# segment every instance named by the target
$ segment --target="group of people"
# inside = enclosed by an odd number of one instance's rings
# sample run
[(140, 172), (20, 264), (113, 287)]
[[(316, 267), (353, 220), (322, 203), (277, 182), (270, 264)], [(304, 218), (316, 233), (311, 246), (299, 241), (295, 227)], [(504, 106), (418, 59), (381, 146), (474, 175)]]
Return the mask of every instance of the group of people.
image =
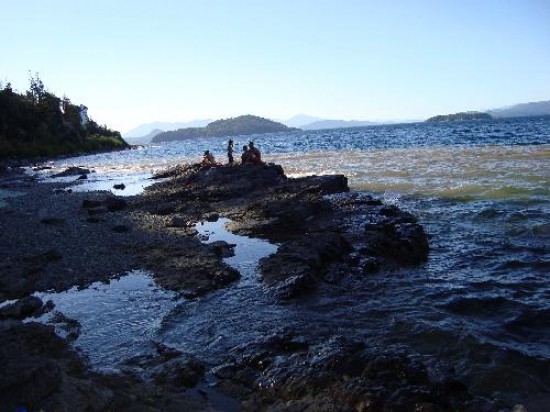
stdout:
[[(262, 164), (261, 155), (260, 151), (255, 147), (254, 142), (250, 141), (248, 145), (243, 145), (243, 151), (241, 155), (241, 164), (252, 164), (256, 165), (258, 164)], [(203, 158), (201, 164), (204, 166), (213, 166), (217, 164), (213, 155), (209, 150), (205, 150)], [(234, 166), (234, 155), (233, 157), (234, 149), (234, 143), (231, 138), (228, 143), (227, 150), (228, 162), (229, 166)]]
[(250, 141), (248, 146), (246, 145), (243, 146), (243, 151), (241, 157), (241, 164), (262, 164), (261, 155), (259, 149), (255, 147), (254, 142)]

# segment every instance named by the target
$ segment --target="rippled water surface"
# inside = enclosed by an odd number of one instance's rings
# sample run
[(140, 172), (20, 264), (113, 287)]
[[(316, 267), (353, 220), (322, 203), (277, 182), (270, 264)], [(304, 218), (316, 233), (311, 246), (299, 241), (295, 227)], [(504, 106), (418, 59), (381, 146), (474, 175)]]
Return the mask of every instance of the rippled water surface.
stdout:
[[(153, 351), (154, 337), (164, 317), (177, 304), (175, 294), (157, 287), (154, 282), (150, 273), (143, 271), (133, 271), (107, 283), (97, 282), (84, 289), (73, 288), (67, 291), (58, 293), (54, 292), (36, 293), (44, 302), (51, 301), (56, 305), (54, 311), (45, 315), (42, 320), (58, 324), (58, 332), (63, 335), (72, 332), (78, 332), (77, 345), (85, 350), (92, 365), (102, 370), (117, 370), (125, 360), (132, 356)], [(62, 320), (56, 321), (56, 313), (61, 313), (67, 317), (77, 321), (80, 325), (68, 325)]]
[[(347, 175), (352, 190), (369, 192), (416, 214), (430, 236), (431, 253), (427, 263), (419, 267), (346, 280), (337, 287), (325, 285), (307, 299), (288, 305), (276, 304), (258, 282), (253, 257), (233, 261), (244, 276), (239, 284), (197, 300), (166, 304), (171, 310), (143, 318), (154, 326), (153, 338), (194, 353), (213, 364), (232, 346), (284, 327), (291, 327), (316, 340), (339, 333), (365, 340), (381, 351), (405, 351), (431, 365), (434, 372), (453, 371), (479, 393), (524, 402), (541, 397), (550, 402), (550, 345), (550, 120), (519, 120), (400, 125), (252, 136), (267, 161), (280, 163), (289, 175), (340, 173)], [(102, 181), (118, 175), (142, 184), (151, 171), (180, 162), (198, 161), (203, 150), (210, 149), (223, 162), (225, 139), (215, 139), (164, 144), (123, 152), (58, 161), (53, 166), (60, 168), (76, 164), (94, 168)], [(102, 344), (79, 340), (75, 343), (92, 352)], [(251, 137), (234, 138), (239, 145), (246, 144)], [(224, 233), (220, 226), (206, 230)]]

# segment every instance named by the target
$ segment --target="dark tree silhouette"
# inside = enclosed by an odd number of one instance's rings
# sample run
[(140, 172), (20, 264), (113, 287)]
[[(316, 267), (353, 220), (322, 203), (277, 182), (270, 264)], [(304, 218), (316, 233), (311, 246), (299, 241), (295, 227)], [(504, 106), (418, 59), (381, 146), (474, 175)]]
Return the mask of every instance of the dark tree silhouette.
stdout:
[(14, 92), (9, 81), (0, 91), (0, 158), (47, 156), (119, 149), (127, 147), (127, 143), (121, 138), (120, 133), (98, 125), (93, 120), (83, 124), (80, 117), (81, 106), (73, 104), (66, 96), (62, 99), (47, 91), (38, 73), (30, 77), (30, 89), (23, 94)]

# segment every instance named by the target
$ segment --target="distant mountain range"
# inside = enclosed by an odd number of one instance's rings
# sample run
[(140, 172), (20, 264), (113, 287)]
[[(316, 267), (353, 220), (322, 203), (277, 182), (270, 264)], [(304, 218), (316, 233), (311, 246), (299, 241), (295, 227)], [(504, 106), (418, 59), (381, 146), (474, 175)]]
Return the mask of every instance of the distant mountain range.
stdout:
[(151, 143), (152, 139), (157, 135), (164, 132), (163, 130), (159, 129), (154, 129), (151, 131), (143, 136), (133, 137), (129, 136), (124, 138), (128, 143), (133, 144), (146, 144)]
[(374, 122), (366, 121), (360, 121), (352, 120), (348, 121), (342, 120), (320, 120), (307, 124), (303, 125), (299, 128), (306, 130), (320, 130), (325, 129), (346, 128), (367, 126), (379, 124)]
[(285, 120), (276, 120), (288, 126), (289, 127), (302, 128), (306, 125), (316, 122), (326, 120), (318, 117), (315, 117), (303, 114), (300, 114)]
[(455, 113), (451, 114), (439, 115), (427, 119), (428, 122), (455, 121), (480, 120), (485, 120), (505, 118), (524, 117), (550, 116), (550, 101), (542, 101), (538, 102), (533, 102), (515, 105), (503, 108), (489, 110), (484, 112), (475, 112), (477, 111)]
[[(185, 122), (156, 122), (143, 124), (127, 132), (122, 135), (127, 142), (133, 144), (146, 144), (152, 142), (155, 137), (161, 133), (166, 132), (189, 128), (203, 128), (213, 121), (209, 119), (202, 119)], [(354, 120), (325, 119), (304, 114), (300, 114), (285, 120), (278, 120), (279, 123), (291, 128), (297, 128), (305, 130), (314, 130), (357, 127), (391, 123), (395, 122), (377, 122)], [(488, 110), (480, 113), (485, 113), (495, 118), (523, 117), (536, 116), (545, 116), (550, 115), (550, 101), (543, 101), (518, 104), (506, 107)], [(452, 118), (455, 115), (455, 120), (459, 119), (461, 113), (473, 113), (474, 112), (463, 112), (459, 113), (443, 115), (439, 116)], [(462, 116), (463, 120), (469, 116)]]
[(152, 143), (190, 139), (205, 137), (215, 137), (260, 134), (297, 130), (278, 122), (252, 115), (238, 116), (240, 117), (218, 120), (210, 123), (204, 127), (189, 127), (161, 133), (153, 137)]
[(550, 115), (550, 100), (546, 101), (542, 101), (519, 104), (503, 108), (489, 110), (486, 112), (496, 118), (520, 117), (539, 116), (543, 116)]

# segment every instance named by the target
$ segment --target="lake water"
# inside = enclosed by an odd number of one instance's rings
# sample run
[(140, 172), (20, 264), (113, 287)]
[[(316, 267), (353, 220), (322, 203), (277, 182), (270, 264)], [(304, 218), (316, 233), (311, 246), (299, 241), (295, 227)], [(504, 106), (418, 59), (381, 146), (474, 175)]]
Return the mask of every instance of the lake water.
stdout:
[[(253, 139), (266, 161), (281, 164), (288, 176), (341, 173), (347, 176), (352, 190), (368, 192), (415, 214), (430, 236), (431, 253), (427, 263), (419, 267), (372, 275), (339, 288), (322, 287), (307, 299), (290, 305), (280, 305), (272, 301), (257, 282), (254, 261), (240, 271), (248, 273), (239, 284), (201, 299), (170, 304), (167, 312), (155, 312), (158, 316), (147, 336), (195, 354), (213, 365), (233, 346), (286, 326), (299, 330), (312, 339), (327, 338), (335, 334), (343, 334), (369, 342), (373, 350), (408, 353), (422, 359), (433, 371), (452, 371), (478, 393), (526, 403), (550, 405), (550, 119), (517, 119), (512, 120), (406, 124), (320, 131), (284, 133), (233, 138), (237, 148)], [(226, 139), (210, 138), (200, 140), (153, 145), (134, 150), (61, 160), (52, 163), (56, 170), (77, 164), (96, 170), (80, 189), (112, 188), (114, 183), (127, 183), (132, 190), (115, 192), (133, 194), (140, 191), (153, 171), (179, 163), (199, 161), (204, 150), (210, 150), (224, 163)], [(101, 339), (94, 342), (80, 337), (75, 343), (90, 353), (101, 350)], [(115, 359), (98, 359), (95, 366), (108, 367)]]

